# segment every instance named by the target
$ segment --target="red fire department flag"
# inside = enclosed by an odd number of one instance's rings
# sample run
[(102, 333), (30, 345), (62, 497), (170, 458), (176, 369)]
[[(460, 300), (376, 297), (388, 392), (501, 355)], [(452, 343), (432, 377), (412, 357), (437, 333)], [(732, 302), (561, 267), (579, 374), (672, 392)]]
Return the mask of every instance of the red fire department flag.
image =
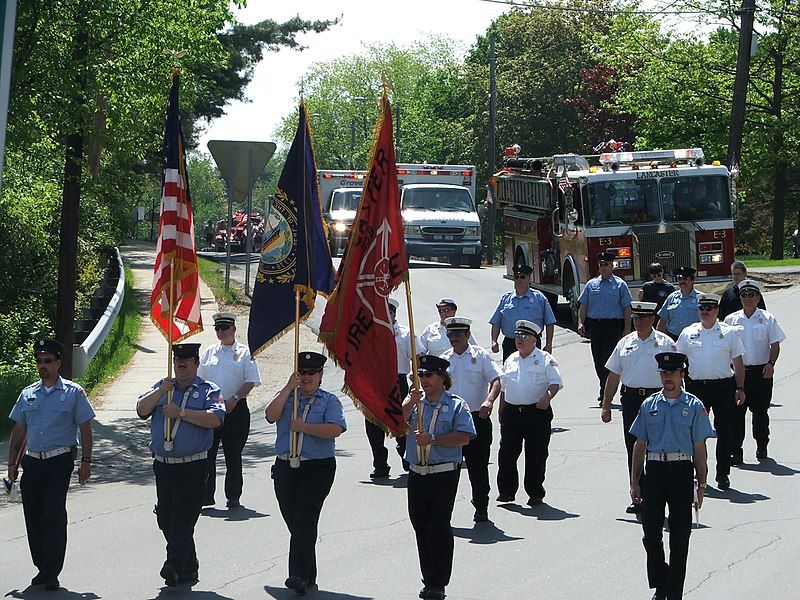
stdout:
[[(179, 79), (176, 71), (173, 75), (172, 87), (169, 98), (164, 140), (164, 163), (159, 233), (150, 303), (151, 319), (165, 337), (169, 340), (169, 329), (172, 322), (172, 341), (177, 342), (201, 331), (202, 325), (197, 256), (195, 251), (192, 210), (180, 118), (178, 108), (178, 91)], [(170, 296), (173, 309), (170, 316)]]
[(343, 259), (338, 271), (334, 290), (328, 301), (320, 327), (320, 338), (334, 359), (345, 370), (344, 389), (367, 418), (395, 435), (404, 435), (406, 427), (402, 414), (402, 400), (397, 382), (397, 357), (393, 325), (387, 308), (390, 292), (408, 278), (408, 266), (400, 207), (395, 154), (394, 150), (391, 107), (385, 90), (381, 102), (381, 112), (376, 128), (377, 136), (363, 190), (362, 197)]

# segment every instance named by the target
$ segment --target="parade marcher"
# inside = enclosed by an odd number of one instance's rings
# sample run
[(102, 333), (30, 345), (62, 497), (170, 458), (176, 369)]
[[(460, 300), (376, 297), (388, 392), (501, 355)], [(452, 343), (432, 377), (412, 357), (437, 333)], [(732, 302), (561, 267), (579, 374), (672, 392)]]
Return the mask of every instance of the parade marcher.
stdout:
[(743, 462), (743, 444), (745, 436), (745, 418), (748, 407), (753, 416), (753, 435), (757, 445), (756, 458), (760, 460), (768, 457), (767, 448), (769, 440), (769, 422), (768, 409), (771, 403), (774, 373), (774, 369), (780, 353), (780, 344), (787, 338), (773, 315), (758, 307), (762, 300), (761, 285), (753, 280), (745, 279), (738, 283), (739, 297), (744, 308), (725, 318), (724, 323), (735, 327), (744, 347), (745, 353), (743, 357), (745, 372), (744, 386), (745, 396), (745, 404), (734, 407), (733, 424), (732, 456), (731, 463), (735, 465)]
[(27, 440), (27, 448), (21, 462), (23, 472), (20, 483), (24, 516), (30, 553), (38, 572), (31, 581), (32, 586), (43, 585), (51, 592), (60, 588), (58, 577), (64, 565), (67, 540), (67, 521), (66, 498), (77, 454), (78, 436), (80, 436), (81, 455), (78, 476), (79, 483), (84, 484), (90, 478), (93, 443), (91, 421), (95, 416), (84, 389), (75, 382), (60, 377), (61, 357), (65, 349), (61, 343), (52, 339), (42, 339), (34, 343), (33, 352), (40, 381), (23, 389), (9, 416), (14, 423), (9, 446), (8, 477), (14, 482), (18, 475), (17, 457)]
[(605, 365), (618, 341), (631, 330), (631, 307), (632, 298), (629, 288), (623, 279), (613, 275), (613, 262), (615, 255), (609, 252), (599, 252), (597, 256), (600, 275), (588, 281), (578, 300), (580, 304), (578, 320), (578, 334), (583, 335), (588, 334), (590, 341), (595, 370), (599, 381), (599, 394), (598, 399), (601, 404), (608, 372)]
[[(409, 329), (396, 322), (396, 314), (399, 303), (394, 299), (389, 299), (389, 314), (392, 319), (396, 345), (397, 357), (397, 376), (400, 395), (403, 399), (408, 395), (409, 387), (408, 374), (411, 370), (412, 355), (410, 333)], [(384, 478), (389, 476), (390, 468), (388, 461), (388, 451), (385, 446), (386, 433), (377, 425), (365, 417), (365, 426), (373, 457), (373, 471), (369, 474), (370, 479)], [(402, 460), (404, 470), (408, 471), (408, 466), (404, 458), (405, 452), (406, 436), (401, 436), (396, 439), (396, 448)]]
[[(724, 321), (731, 314), (742, 309), (742, 304), (739, 295), (740, 290), (739, 285), (743, 280), (747, 279), (747, 272), (745, 264), (741, 261), (736, 260), (731, 265), (731, 272), (733, 283), (723, 293), (720, 301), (719, 320)], [(757, 308), (767, 310), (763, 298), (759, 293)]]
[[(336, 470), (335, 441), (347, 428), (342, 404), (337, 396), (320, 388), (326, 356), (315, 352), (305, 351), (298, 355), (298, 373), (291, 375), (287, 383), (268, 404), (265, 411), (267, 422), (276, 423), (277, 432), (275, 447), (277, 455), (272, 471), (276, 496), (282, 516), (290, 533), (288, 576), (284, 585), (302, 595), (307, 588), (316, 585), (317, 569), (315, 549), (320, 515), (324, 501), (331, 490)], [(297, 452), (299, 459), (294, 467), (290, 458), (290, 432), (297, 432)], [(298, 388), (298, 417), (293, 419), (294, 388)]]
[[(457, 306), (454, 300), (450, 298), (441, 298), (436, 305), (440, 320), (436, 322), (429, 324), (418, 337), (416, 352), (419, 355), (430, 354), (428, 355), (439, 356), (451, 347), (448, 339), (446, 333), (445, 319), (456, 316)], [(469, 344), (478, 345), (473, 336), (470, 336)]]
[(498, 335), (502, 331), (504, 338), (502, 343), (503, 363), (512, 353), (517, 351), (514, 336), (515, 325), (518, 320), (526, 320), (534, 322), (544, 331), (546, 341), (543, 349), (547, 352), (552, 353), (552, 344), (556, 319), (547, 298), (541, 292), (530, 287), (531, 282), (532, 268), (528, 265), (521, 264), (513, 266), (514, 282), (514, 290), (506, 293), (502, 296), (498, 305), (489, 321), (491, 328), (492, 352), (499, 352)]
[[(213, 430), (222, 426), (225, 416), (225, 407), (218, 386), (197, 376), (200, 343), (182, 343), (172, 345), (175, 369), (175, 379), (164, 378), (139, 397), (136, 408), (139, 418), (151, 420), (151, 437), (150, 448), (154, 456), (153, 469), (155, 474), (157, 499), (156, 513), (158, 525), (166, 540), (166, 560), (160, 572), (167, 586), (196, 581), (198, 577), (199, 565), (194, 540), (194, 530), (201, 511), (208, 471), (208, 453), (213, 441)], [(166, 419), (170, 419), (173, 442), (172, 450), (165, 446)], [(172, 402), (167, 403), (169, 390), (172, 390)]]
[(733, 422), (735, 407), (745, 402), (743, 358), (744, 348), (735, 328), (717, 321), (719, 296), (715, 294), (700, 294), (698, 298), (701, 322), (690, 325), (683, 330), (677, 340), (677, 350), (688, 357), (688, 368), (687, 391), (700, 399), (707, 410), (714, 413), (714, 428), (717, 434), (716, 455), (716, 482), (720, 490), (727, 490), (730, 486), (729, 478), (732, 446)]
[[(605, 366), (610, 372), (605, 386), (601, 416), (603, 422), (611, 422), (611, 412), (610, 405), (621, 381), (622, 385), (621, 395), (623, 428), (628, 460), (628, 471), (630, 476), (632, 461), (632, 453), (636, 438), (629, 432), (644, 400), (662, 389), (655, 354), (677, 350), (675, 344), (666, 334), (657, 331), (653, 328), (657, 305), (653, 302), (632, 302), (632, 314), (635, 331), (623, 337), (616, 346)], [(625, 511), (631, 514), (640, 513), (641, 505), (632, 503)], [(644, 487), (642, 479), (639, 487)]]
[(637, 294), (640, 301), (657, 303), (656, 313), (658, 312), (668, 296), (675, 291), (675, 286), (664, 280), (664, 268), (659, 262), (655, 262), (650, 265), (648, 270), (651, 280), (644, 283)]
[(213, 314), (214, 326), (219, 343), (207, 348), (202, 354), (198, 371), (198, 376), (217, 385), (225, 402), (226, 415), (222, 427), (214, 431), (214, 439), (208, 454), (209, 464), (209, 474), (203, 506), (213, 506), (215, 502), (217, 453), (222, 442), (226, 470), (224, 486), (228, 509), (239, 507), (243, 484), (242, 473), (242, 453), (249, 434), (250, 418), (247, 396), (254, 387), (262, 385), (257, 364), (252, 359), (248, 346), (236, 340), (236, 314), (228, 312)]
[(451, 393), (461, 398), (467, 403), (473, 419), (476, 435), (462, 450), (466, 464), (472, 490), (472, 503), (475, 509), (474, 521), (483, 522), (488, 520), (488, 508), (490, 487), (488, 466), (492, 441), (492, 429), (491, 414), (494, 402), (499, 395), (501, 389), (500, 382), (501, 372), (488, 353), (481, 347), (468, 344), (472, 320), (462, 317), (451, 317), (446, 320), (447, 332), (452, 348), (441, 356), (449, 362), (448, 372), (452, 379)]
[[(424, 355), (419, 358), (419, 375), (423, 391), (413, 389), (402, 405), (404, 417), (414, 433), (406, 444), (406, 459), (410, 465), (408, 484), (408, 512), (415, 533), (423, 585), (418, 597), (439, 600), (445, 599), (445, 588), (449, 583), (453, 565), (454, 537), (451, 526), (451, 518), (458, 486), (462, 457), (462, 449), (476, 434), (469, 408), (464, 400), (448, 391), (452, 382), (448, 372), (449, 362), (438, 356)], [(418, 456), (418, 446), (426, 448), (427, 462), (422, 466)], [(418, 430), (417, 405), (421, 401), (423, 430)]]
[[(692, 511), (695, 482), (697, 491), (697, 509), (702, 505), (707, 480), (707, 459), (706, 438), (715, 437), (706, 410), (698, 398), (682, 389), (683, 376), (686, 366), (686, 356), (676, 351), (656, 354), (663, 389), (644, 401), (630, 431), (636, 438), (630, 482), (630, 497), (636, 505), (645, 499), (642, 513), (643, 541), (647, 556), (647, 570), (649, 587), (656, 590), (652, 600), (678, 600), (682, 597), (692, 520)], [(663, 533), (666, 506), (669, 506), (669, 563), (665, 559)], [(644, 489), (639, 486), (640, 476), (644, 467), (646, 474)]]
[(669, 295), (657, 313), (659, 318), (657, 329), (669, 335), (675, 341), (685, 327), (700, 321), (697, 298), (699, 293), (694, 288), (696, 269), (684, 266), (674, 270), (674, 274), (677, 276), (679, 289)]
[(524, 445), (525, 463), (523, 486), (529, 497), (528, 506), (540, 505), (545, 495), (544, 484), (553, 415), (551, 404), (553, 398), (564, 385), (556, 360), (548, 353), (536, 348), (541, 330), (537, 324), (526, 320), (516, 322), (515, 337), (518, 351), (512, 354), (503, 367), (499, 415), (501, 430), (497, 478), (499, 502), (513, 502), (519, 485), (517, 462)]

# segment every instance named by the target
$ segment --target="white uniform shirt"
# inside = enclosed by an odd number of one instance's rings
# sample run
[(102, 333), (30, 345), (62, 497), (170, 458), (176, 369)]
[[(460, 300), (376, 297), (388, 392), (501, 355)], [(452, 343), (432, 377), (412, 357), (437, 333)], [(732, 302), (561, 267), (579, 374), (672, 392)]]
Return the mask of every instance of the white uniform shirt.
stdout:
[(397, 370), (398, 374), (407, 374), (411, 372), (411, 361), (412, 355), (410, 333), (409, 329), (394, 322), (394, 330), (397, 352)]
[(492, 359), (491, 355), (479, 346), (470, 345), (460, 356), (451, 348), (440, 356), (449, 361), (451, 366), (447, 369), (451, 375), (453, 383), (449, 391), (466, 401), (471, 412), (478, 411), (486, 398), (490, 383), (501, 377), (502, 373), (499, 367)]
[(198, 376), (214, 383), (220, 388), (223, 398), (229, 399), (237, 392), (244, 383), (251, 382), (257, 386), (262, 385), (257, 365), (251, 358), (250, 352), (247, 346), (235, 340), (231, 346), (223, 346), (220, 342), (208, 348), (202, 353), (198, 370)]
[[(422, 333), (418, 337), (418, 346), (416, 350), (419, 355), (429, 354), (439, 357), (446, 351), (452, 347), (446, 335), (446, 327), (439, 322), (429, 324)], [(471, 334), (468, 343), (471, 345), (477, 345), (476, 341)]]
[(627, 387), (636, 388), (661, 388), (661, 381), (655, 355), (664, 352), (676, 352), (676, 345), (669, 336), (654, 329), (645, 340), (641, 340), (638, 333), (634, 331), (619, 340), (605, 366), (610, 371), (620, 376), (621, 383)]
[(744, 355), (744, 348), (741, 341), (734, 328), (726, 324), (717, 322), (708, 330), (699, 322), (690, 325), (683, 329), (677, 340), (677, 351), (687, 355), (689, 364), (688, 373), (690, 378), (696, 380), (725, 379), (735, 375), (731, 365), (732, 359)]
[(552, 355), (537, 348), (523, 359), (517, 351), (510, 355), (505, 363), (501, 380), (501, 385), (506, 403), (514, 405), (528, 405), (537, 403), (539, 399), (546, 391), (550, 385), (558, 385), (559, 389), (563, 389), (563, 381), (558, 367), (558, 363)]
[(784, 342), (786, 336), (771, 313), (757, 308), (751, 317), (747, 318), (742, 309), (725, 317), (725, 323), (735, 327), (745, 349), (743, 361), (746, 366), (757, 365), (764, 365), (769, 361), (770, 349), (770, 344)]

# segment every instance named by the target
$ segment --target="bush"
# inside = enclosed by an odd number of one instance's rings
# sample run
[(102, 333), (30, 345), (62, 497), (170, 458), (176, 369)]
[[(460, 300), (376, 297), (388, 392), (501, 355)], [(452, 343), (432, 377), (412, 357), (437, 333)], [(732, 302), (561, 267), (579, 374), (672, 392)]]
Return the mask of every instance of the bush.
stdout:
[(13, 422), (8, 416), (22, 389), (33, 383), (37, 380), (37, 372), (31, 368), (29, 359), (29, 365), (25, 368), (18, 368), (7, 366), (0, 367), (0, 439), (8, 434), (13, 426)]

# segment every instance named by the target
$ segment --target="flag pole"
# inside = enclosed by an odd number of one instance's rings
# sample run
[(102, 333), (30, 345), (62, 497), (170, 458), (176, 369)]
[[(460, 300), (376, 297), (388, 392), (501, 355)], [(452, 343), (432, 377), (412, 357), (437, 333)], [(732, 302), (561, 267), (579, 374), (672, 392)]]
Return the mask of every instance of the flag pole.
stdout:
[[(300, 333), (299, 329), (300, 323), (300, 290), (296, 287), (295, 295), (294, 350), (294, 374), (298, 373), (299, 365), (299, 337)], [(297, 469), (300, 465), (298, 450), (298, 433), (291, 430), (290, 439), (290, 466)], [(293, 391), (293, 401), (292, 418), (296, 420), (298, 416), (299, 398), (299, 391), (296, 385)]]
[[(410, 278), (406, 277), (405, 284), (408, 318), (409, 322), (412, 363), (412, 388), (419, 391), (418, 359), (416, 349), (416, 338), (414, 329), (413, 312), (412, 302), (410, 288)], [(422, 432), (424, 428), (422, 401), (417, 402), (417, 431)], [(427, 447), (418, 445), (418, 456), (421, 465), (427, 465)]]
[[(168, 379), (172, 379), (173, 369), (172, 370), (173, 342), (174, 305), (174, 255), (170, 258), (169, 265), (170, 273), (169, 296), (169, 311), (168, 344)], [(164, 449), (167, 453), (173, 450), (172, 425), (171, 419), (165, 419), (165, 432)], [(173, 390), (169, 389), (167, 395), (167, 404), (172, 403), (173, 395)]]

